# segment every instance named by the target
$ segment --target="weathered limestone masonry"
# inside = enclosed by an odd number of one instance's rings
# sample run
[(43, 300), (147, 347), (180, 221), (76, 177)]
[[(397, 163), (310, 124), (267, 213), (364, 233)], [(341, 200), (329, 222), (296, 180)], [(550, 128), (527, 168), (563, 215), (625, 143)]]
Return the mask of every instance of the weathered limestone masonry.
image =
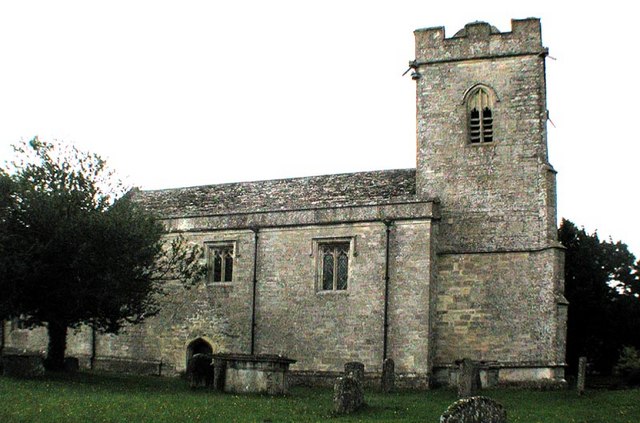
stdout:
[[(467, 358), (484, 363), (484, 380), (551, 383), (563, 380), (566, 314), (566, 301), (563, 297), (563, 254), (556, 239), (555, 173), (547, 160), (544, 56), (538, 19), (513, 20), (511, 32), (501, 33), (486, 23), (471, 23), (451, 38), (445, 38), (444, 28), (416, 30), (416, 58), (412, 63), (417, 89), (417, 168), (136, 192), (137, 201), (163, 218), (169, 237), (179, 233), (205, 247), (211, 274), (196, 287), (185, 292), (176, 281), (168, 283), (172, 293), (158, 316), (117, 336), (95, 334), (86, 328), (69, 336), (69, 353), (79, 357), (83, 367), (173, 375), (184, 371), (193, 354), (279, 354), (298, 361), (291, 365), (291, 383), (332, 384), (347, 362), (358, 361), (365, 365), (365, 384), (379, 386), (384, 359), (394, 359), (397, 386), (427, 387), (434, 382), (456, 383), (456, 360)], [(46, 344), (43, 331), (26, 331), (5, 325), (5, 349), (43, 350)]]
[[(479, 22), (470, 24), (447, 40), (443, 28), (416, 30), (416, 59), (413, 66), (420, 75), (417, 88), (418, 128), (417, 189), (419, 197), (436, 196), (442, 201), (437, 250), (437, 305), (435, 371), (439, 379), (447, 379), (451, 362), (460, 357), (499, 363), (501, 381), (529, 379), (563, 379), (566, 302), (563, 297), (563, 255), (556, 238), (555, 172), (547, 159), (545, 64), (547, 49), (542, 46), (539, 19), (512, 20), (512, 32), (500, 33), (495, 27)], [(479, 87), (486, 93), (492, 114), (491, 142), (469, 142), (468, 105)]]

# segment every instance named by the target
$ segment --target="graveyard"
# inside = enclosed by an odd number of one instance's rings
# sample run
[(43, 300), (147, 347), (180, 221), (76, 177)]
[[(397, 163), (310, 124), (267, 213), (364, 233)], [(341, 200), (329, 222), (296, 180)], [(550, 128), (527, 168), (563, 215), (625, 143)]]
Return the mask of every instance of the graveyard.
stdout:
[[(455, 389), (437, 389), (426, 391), (396, 391), (384, 394), (380, 389), (364, 389), (365, 406), (349, 415), (336, 415), (333, 410), (333, 390), (329, 388), (314, 388), (294, 387), (284, 396), (221, 393), (210, 389), (192, 389), (185, 379), (79, 372), (74, 374), (48, 374), (43, 377), (31, 379), (0, 377), (0, 422), (49, 422), (53, 421), (76, 422), (311, 422), (325, 421), (346, 422), (366, 421), (388, 422), (438, 422), (445, 410), (459, 398)], [(574, 389), (548, 391), (523, 389), (482, 389), (479, 393), (500, 403), (506, 410), (508, 422), (516, 422), (635, 423), (640, 421), (639, 390), (587, 389), (582, 396)]]

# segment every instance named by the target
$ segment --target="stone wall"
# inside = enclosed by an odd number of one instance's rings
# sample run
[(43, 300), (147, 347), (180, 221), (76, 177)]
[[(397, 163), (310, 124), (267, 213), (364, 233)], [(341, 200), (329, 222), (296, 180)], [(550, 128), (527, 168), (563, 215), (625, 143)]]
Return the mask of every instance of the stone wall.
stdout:
[[(291, 370), (340, 371), (346, 361), (362, 361), (370, 372), (380, 372), (382, 363), (386, 226), (382, 221), (357, 224), (265, 229), (258, 232), (258, 260), (256, 304), (255, 354), (282, 354), (297, 360)], [(159, 316), (118, 336), (106, 335), (98, 337), (97, 355), (101, 357), (132, 358), (163, 361), (163, 372), (184, 371), (186, 349), (189, 342), (199, 336), (211, 343), (214, 352), (250, 352), (250, 336), (254, 233), (250, 231), (215, 231), (188, 235), (191, 241), (202, 243), (225, 240), (237, 243), (233, 282), (202, 284), (186, 292), (176, 286)], [(391, 228), (389, 334), (389, 354), (395, 358), (397, 371), (425, 376), (429, 370), (429, 295), (431, 270), (430, 242), (431, 224), (427, 221), (401, 221)], [(336, 238), (354, 240), (349, 265), (349, 284), (347, 291), (323, 291), (318, 289), (317, 270), (318, 266), (317, 241)]]
[[(357, 225), (313, 228), (298, 228), (287, 230), (271, 229), (260, 232), (259, 279), (257, 298), (257, 352), (281, 354), (297, 359), (292, 369), (338, 370), (342, 368), (345, 361), (361, 361), (369, 365), (381, 363), (382, 328), (384, 279), (384, 223), (370, 223)], [(313, 241), (332, 238), (351, 239), (352, 248), (349, 260), (349, 278), (347, 291), (320, 291), (316, 273), (320, 261)]]
[[(432, 311), (432, 207), (428, 207), (364, 208), (356, 213), (346, 209), (335, 211), (334, 219), (344, 223), (314, 225), (294, 224), (283, 227), (267, 227), (258, 230), (255, 345), (255, 354), (283, 354), (299, 361), (291, 367), (293, 371), (340, 371), (346, 361), (362, 361), (370, 373), (380, 374), (383, 359), (385, 274), (386, 266), (386, 223), (368, 216), (396, 217), (389, 230), (389, 276), (388, 339), (387, 354), (395, 359), (397, 373), (426, 381), (430, 360), (430, 315)], [(208, 230), (206, 220), (195, 218), (179, 220), (179, 226), (190, 242), (202, 245), (212, 242), (227, 242), (234, 245), (235, 256), (232, 282), (210, 282), (206, 280), (189, 290), (184, 290), (177, 282), (169, 282), (161, 311), (143, 324), (127, 328), (118, 335), (96, 334), (94, 368), (122, 371), (142, 371), (146, 373), (175, 374), (185, 370), (188, 344), (196, 338), (201, 338), (210, 344), (213, 352), (249, 353), (251, 346), (251, 322), (255, 240), (253, 231), (248, 229)], [(318, 243), (334, 239), (347, 240), (351, 243), (348, 288), (344, 291), (322, 291), (318, 278)], [(46, 348), (46, 331), (40, 329), (32, 331), (12, 331), (9, 337), (17, 344)], [(87, 357), (92, 355), (91, 331), (85, 328), (69, 340), (69, 352)]]
[[(418, 130), (418, 146), (417, 191), (419, 196), (439, 198), (442, 204), (439, 252), (506, 251), (544, 247), (556, 239), (555, 174), (548, 162), (546, 140), (546, 107), (544, 65), (546, 51), (541, 44), (539, 20), (513, 21), (513, 33), (498, 33), (486, 23), (469, 24), (453, 38), (445, 39), (442, 27), (416, 31), (416, 67), (422, 75), (417, 84)], [(478, 84), (484, 85), (494, 98), (493, 117), (493, 142), (472, 144), (468, 142), (468, 118), (466, 94)]]
[(210, 344), (214, 353), (231, 352), (248, 353), (250, 347), (251, 301), (253, 270), (253, 232), (247, 230), (222, 232), (190, 234), (189, 240), (201, 245), (208, 241), (234, 241), (236, 249), (236, 254), (233, 278), (232, 282), (215, 283), (204, 281), (187, 291), (178, 282), (170, 282), (167, 288), (169, 293), (163, 300), (161, 311), (158, 315), (151, 318), (144, 324), (128, 328), (119, 335), (98, 335), (96, 356), (116, 359), (135, 359), (151, 361), (162, 361), (162, 373), (169, 374), (186, 371), (187, 348), (190, 342), (201, 337)]
[[(396, 372), (405, 380), (413, 373), (418, 377), (429, 373), (435, 346), (432, 327), (435, 314), (435, 279), (431, 276), (434, 272), (435, 258), (433, 254), (434, 246), (434, 225), (430, 222), (398, 222), (392, 229), (390, 239), (390, 254), (389, 339), (388, 358), (393, 358)], [(382, 360), (377, 364), (382, 365)]]
[(565, 331), (566, 317), (561, 315), (559, 289), (563, 276), (562, 267), (552, 265), (561, 261), (562, 251), (557, 248), (539, 251), (511, 253), (471, 254), (443, 254), (438, 256), (438, 285), (436, 330), (437, 336), (435, 366), (441, 367), (464, 357), (515, 367), (545, 367), (554, 368), (564, 365), (564, 344), (558, 344), (558, 333)]

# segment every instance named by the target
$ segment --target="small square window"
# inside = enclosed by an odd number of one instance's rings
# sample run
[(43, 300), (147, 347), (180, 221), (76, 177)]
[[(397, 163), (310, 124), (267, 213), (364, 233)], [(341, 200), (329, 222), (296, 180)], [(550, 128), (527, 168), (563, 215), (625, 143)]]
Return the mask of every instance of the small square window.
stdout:
[(318, 289), (325, 291), (335, 291), (346, 290), (348, 285), (350, 246), (350, 242), (346, 241), (338, 242), (318, 242), (318, 272), (319, 278)]
[(231, 282), (233, 279), (234, 255), (234, 245), (230, 244), (214, 244), (208, 246), (208, 262), (209, 282)]

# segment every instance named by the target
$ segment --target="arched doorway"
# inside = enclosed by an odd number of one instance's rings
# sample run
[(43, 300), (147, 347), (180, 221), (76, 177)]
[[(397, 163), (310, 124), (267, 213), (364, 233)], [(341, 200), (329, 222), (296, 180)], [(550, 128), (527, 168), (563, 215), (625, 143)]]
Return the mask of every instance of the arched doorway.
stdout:
[(201, 337), (196, 339), (189, 343), (187, 347), (186, 358), (186, 369), (188, 369), (191, 358), (196, 354), (212, 354), (213, 352), (212, 346), (205, 340)]

